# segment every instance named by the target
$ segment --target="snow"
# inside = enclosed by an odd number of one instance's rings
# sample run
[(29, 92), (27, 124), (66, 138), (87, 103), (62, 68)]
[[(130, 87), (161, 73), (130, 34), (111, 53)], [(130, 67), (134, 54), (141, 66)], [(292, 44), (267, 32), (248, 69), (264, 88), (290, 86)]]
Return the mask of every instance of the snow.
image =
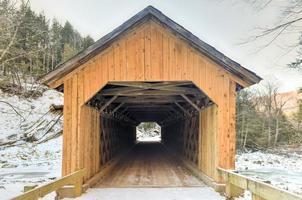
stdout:
[[(40, 144), (26, 142), (22, 140), (16, 144), (18, 146), (0, 148), (0, 193), (1, 199), (9, 199), (23, 192), (23, 187), (26, 186), (40, 185), (53, 180), (61, 176), (62, 139), (61, 136)], [(51, 104), (59, 105), (63, 103), (63, 95), (60, 93), (53, 90), (48, 90), (43, 93), (43, 96), (36, 99), (26, 99), (0, 92), (0, 100), (11, 104), (22, 117), (17, 114), (7, 103), (0, 102), (0, 144), (21, 138), (25, 132), (39, 136), (38, 139), (42, 139), (45, 132), (45, 127), (48, 129), (50, 126), (41, 126), (43, 125), (52, 124), (59, 116), (48, 112)], [(47, 135), (54, 134), (62, 129), (62, 121), (60, 118), (59, 120), (50, 131)]]
[[(0, 120), (0, 143), (6, 142), (22, 136), (22, 133), (30, 132), (38, 136), (42, 136), (46, 130), (41, 128), (41, 126), (50, 122), (54, 122), (56, 117), (53, 113), (48, 113), (50, 105), (53, 104), (59, 105), (63, 104), (63, 97), (62, 93), (57, 92), (53, 90), (46, 90), (40, 98), (34, 99), (29, 99), (21, 98), (15, 95), (11, 95), (4, 93), (3, 94), (0, 89), (0, 111), (1, 115)], [(53, 132), (59, 131), (62, 127), (62, 120), (53, 127)], [(10, 106), (3, 102), (7, 102), (12, 105), (14, 109)], [(16, 114), (15, 109), (20, 115)], [(52, 123), (48, 124), (51, 126)]]
[(160, 142), (161, 140), (161, 127), (156, 123), (154, 128), (153, 128), (146, 130), (144, 129), (139, 126), (136, 129), (136, 134), (137, 142)]
[(128, 200), (152, 200), (156, 199), (165, 200), (198, 200), (202, 199), (207, 200), (225, 200), (225, 198), (211, 188), (209, 187), (179, 187), (175, 188), (94, 188), (87, 190), (87, 192), (80, 197), (75, 199), (80, 200), (121, 200), (119, 199)]
[(239, 197), (235, 198), (235, 200), (252, 200), (252, 195), (249, 191), (245, 191), (243, 195)]
[(278, 153), (271, 153), (256, 151), (258, 152), (251, 152), (238, 154), (236, 157), (236, 170), (239, 170), (239, 173), (256, 179), (261, 181), (265, 181), (270, 183), (275, 186), (302, 195), (302, 155), (294, 152), (288, 153), (283, 153), (280, 149)]
[[(54, 180), (61, 177), (61, 154), (62, 136), (57, 138), (49, 141), (38, 145), (33, 145), (27, 144), (22, 146), (7, 148), (0, 151), (1, 160), (0, 158), (1, 165), (0, 172), (0, 194), (3, 199), (8, 199), (22, 193), (24, 186), (40, 185), (47, 182)], [(6, 165), (9, 167), (4, 167)]]

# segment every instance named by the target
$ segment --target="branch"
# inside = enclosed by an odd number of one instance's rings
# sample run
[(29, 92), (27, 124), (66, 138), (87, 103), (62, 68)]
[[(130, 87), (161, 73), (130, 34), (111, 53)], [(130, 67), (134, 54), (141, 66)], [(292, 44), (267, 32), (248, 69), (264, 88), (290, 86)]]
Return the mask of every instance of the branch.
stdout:
[(26, 119), (16, 110), (14, 106), (9, 103), (5, 101), (0, 100), (0, 103), (4, 103), (8, 105), (13, 109), (16, 114), (20, 116), (24, 121)]

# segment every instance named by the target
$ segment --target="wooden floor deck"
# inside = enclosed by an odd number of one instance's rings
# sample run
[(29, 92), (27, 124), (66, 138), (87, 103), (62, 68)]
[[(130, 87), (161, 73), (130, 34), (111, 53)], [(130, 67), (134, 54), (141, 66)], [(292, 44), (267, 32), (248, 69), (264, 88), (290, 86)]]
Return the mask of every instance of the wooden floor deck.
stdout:
[(111, 174), (107, 176), (104, 180), (95, 186), (99, 188), (110, 187), (114, 188), (115, 187), (181, 187), (204, 186), (203, 182), (191, 174), (181, 163), (181, 162), (171, 156), (161, 143), (138, 143), (129, 154), (118, 163)]

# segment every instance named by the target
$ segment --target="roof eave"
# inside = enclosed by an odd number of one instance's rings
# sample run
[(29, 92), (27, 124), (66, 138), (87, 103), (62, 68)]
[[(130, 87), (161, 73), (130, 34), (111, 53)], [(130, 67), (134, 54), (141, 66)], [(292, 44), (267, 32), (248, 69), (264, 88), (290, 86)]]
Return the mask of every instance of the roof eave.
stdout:
[[(151, 18), (155, 19), (175, 32), (195, 48), (222, 66), (228, 71), (234, 74), (245, 81), (251, 85), (258, 83), (263, 79), (258, 75), (243, 67), (238, 63), (229, 58), (211, 46), (201, 40), (193, 34), (153, 7), (149, 6), (138, 13), (118, 27), (97, 41), (86, 49), (80, 52), (68, 60), (61, 64), (54, 70), (48, 73), (39, 79), (40, 82), (49, 86), (54, 82), (72, 71), (78, 66), (82, 64), (106, 47), (118, 38), (120, 35), (138, 24), (140, 24)], [(60, 73), (60, 77), (56, 76)]]

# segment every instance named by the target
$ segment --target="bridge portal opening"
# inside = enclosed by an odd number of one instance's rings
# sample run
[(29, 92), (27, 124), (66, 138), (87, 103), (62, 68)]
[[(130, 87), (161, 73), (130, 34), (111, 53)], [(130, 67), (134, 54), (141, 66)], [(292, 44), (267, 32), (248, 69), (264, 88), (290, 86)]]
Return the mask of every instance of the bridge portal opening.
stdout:
[[(112, 173), (101, 180), (97, 187), (132, 187), (148, 186), (152, 187), (171, 186), (191, 186), (202, 185), (202, 182), (190, 173), (184, 166), (180, 160), (182, 159), (190, 163), (198, 168), (201, 164), (201, 151), (212, 151), (211, 143), (210, 139), (216, 135), (210, 131), (213, 119), (205, 119), (210, 112), (202, 113), (202, 112), (215, 104), (204, 93), (190, 81), (161, 81), (159, 82), (110, 82), (97, 93), (86, 105), (94, 108), (99, 114), (100, 127), (99, 131), (100, 145), (99, 155), (100, 161), (100, 169), (112, 164), (112, 162), (116, 157), (123, 156), (120, 160)], [(201, 134), (204, 134), (205, 139), (210, 141), (202, 141)], [(202, 142), (205, 142), (204, 149), (200, 148)], [(199, 126), (204, 126), (206, 131), (201, 130)]]

